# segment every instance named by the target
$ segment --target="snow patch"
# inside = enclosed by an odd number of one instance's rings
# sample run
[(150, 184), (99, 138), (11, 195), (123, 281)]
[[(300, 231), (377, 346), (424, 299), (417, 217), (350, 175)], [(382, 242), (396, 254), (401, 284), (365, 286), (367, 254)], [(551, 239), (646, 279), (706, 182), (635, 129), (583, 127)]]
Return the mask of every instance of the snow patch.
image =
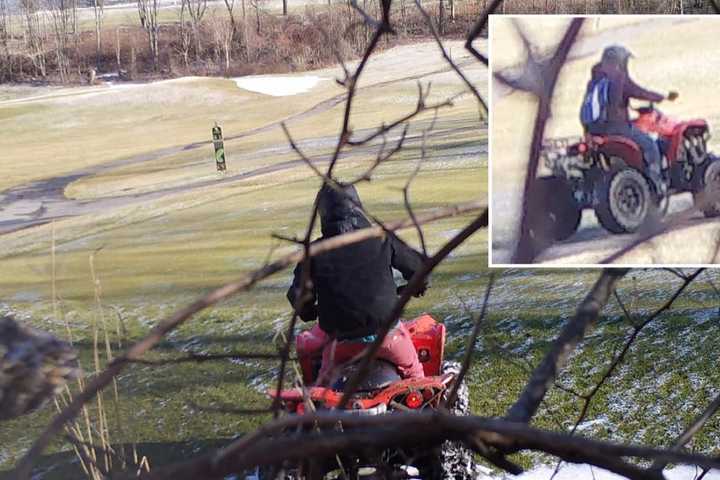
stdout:
[[(625, 480), (625, 478), (608, 471), (584, 464), (577, 465), (573, 464), (569, 465), (565, 464), (560, 470), (554, 480), (574, 480), (583, 479), (606, 480)], [(518, 476), (497, 477), (500, 478), (511, 478), (519, 480), (548, 480), (551, 476), (554, 470), (554, 466), (545, 465), (537, 467)], [(686, 466), (678, 466), (664, 471), (665, 477), (669, 480), (692, 480), (698, 476), (701, 472), (694, 467)], [(720, 471), (713, 470), (703, 478), (707, 480), (720, 480)]]
[(307, 92), (316, 86), (324, 78), (309, 75), (299, 76), (257, 75), (259, 76), (246, 76), (233, 79), (238, 87), (247, 90), (272, 96), (285, 96), (294, 95)]

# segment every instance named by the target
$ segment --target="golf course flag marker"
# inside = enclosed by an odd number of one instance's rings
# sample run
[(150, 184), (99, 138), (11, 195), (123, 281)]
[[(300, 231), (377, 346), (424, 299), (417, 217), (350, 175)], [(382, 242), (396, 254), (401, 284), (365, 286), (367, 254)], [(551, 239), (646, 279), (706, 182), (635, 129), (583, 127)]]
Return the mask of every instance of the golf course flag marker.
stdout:
[(226, 164), (224, 148), (224, 144), (221, 127), (216, 122), (214, 127), (212, 129), (213, 144), (214, 148), (216, 165), (218, 172), (226, 172)]

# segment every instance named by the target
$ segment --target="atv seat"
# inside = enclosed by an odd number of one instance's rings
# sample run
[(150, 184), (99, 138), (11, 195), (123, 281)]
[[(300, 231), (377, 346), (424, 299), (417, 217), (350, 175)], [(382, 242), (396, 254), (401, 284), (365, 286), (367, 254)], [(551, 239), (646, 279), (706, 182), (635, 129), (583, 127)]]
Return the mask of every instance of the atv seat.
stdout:
[[(377, 359), (372, 362), (369, 368), (368, 373), (356, 388), (357, 392), (367, 392), (379, 390), (386, 388), (392, 384), (398, 382), (402, 379), (397, 370), (397, 367), (391, 363), (383, 360)], [(342, 392), (348, 379), (352, 377), (358, 369), (358, 363), (351, 363), (343, 368), (340, 376), (336, 382), (331, 386), (333, 390)]]
[(639, 151), (640, 149), (636, 142), (626, 137), (619, 135), (606, 135), (586, 134), (585, 139), (586, 143), (591, 147), (589, 148), (596, 150), (603, 146), (611, 144), (619, 144)]

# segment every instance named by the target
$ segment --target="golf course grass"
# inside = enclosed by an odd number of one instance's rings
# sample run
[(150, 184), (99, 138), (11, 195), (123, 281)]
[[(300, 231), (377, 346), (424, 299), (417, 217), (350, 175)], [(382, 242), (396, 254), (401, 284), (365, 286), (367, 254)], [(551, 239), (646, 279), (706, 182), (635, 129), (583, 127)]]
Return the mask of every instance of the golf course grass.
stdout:
[[(101, 363), (105, 364), (105, 331), (114, 355), (149, 331), (154, 324), (199, 296), (292, 250), (294, 246), (271, 237), (274, 232), (290, 237), (303, 234), (320, 181), (302, 161), (271, 172), (243, 178), (241, 173), (296, 160), (277, 122), (342, 93), (331, 81), (338, 69), (315, 72), (328, 78), (325, 86), (297, 96), (271, 97), (238, 89), (230, 79), (189, 79), (133, 87), (121, 91), (123, 102), (99, 89), (94, 94), (51, 91), (48, 98), (0, 105), (0, 139), (12, 161), (0, 164), (0, 189), (58, 175), (67, 175), (82, 168), (148, 154), (148, 161), (123, 164), (74, 181), (64, 194), (90, 204), (98, 199), (173, 189), (172, 193), (9, 233), (0, 237), (0, 311), (14, 313), (17, 319), (74, 341), (87, 374), (92, 377), (95, 338), (99, 336)], [(110, 441), (147, 458), (151, 468), (214, 449), (262, 424), (268, 415), (240, 415), (232, 409), (262, 409), (270, 404), (265, 392), (278, 374), (274, 361), (227, 361), (131, 366), (117, 378), (117, 401), (111, 388), (104, 394)], [(717, 393), (720, 377), (713, 349), (719, 339), (717, 273), (705, 272), (664, 316), (645, 329), (624, 364), (597, 397), (580, 432), (611, 439), (666, 446)], [(598, 271), (535, 271), (499, 270), (468, 375), (473, 413), (486, 416), (502, 415), (521, 390), (531, 370), (598, 276)], [(473, 98), (465, 94), (451, 106), (413, 119), (406, 148), (376, 170), (371, 181), (357, 184), (365, 208), (384, 221), (406, 217), (401, 190), (421, 159), (420, 171), (409, 188), (414, 210), (421, 212), (487, 197), (487, 132)], [(147, 358), (157, 360), (187, 353), (274, 352), (291, 316), (285, 293), (292, 277), (289, 269), (197, 315), (169, 335)], [(433, 81), (430, 103), (464, 90), (462, 82), (445, 68), (433, 42), (388, 50), (371, 62), (350, 123), (359, 134), (414, 110), (418, 81)], [(435, 271), (426, 295), (411, 301), (404, 314), (407, 319), (427, 311), (448, 327), (447, 358), (460, 358), (488, 281), (486, 232), (481, 230), (450, 255)], [(637, 271), (621, 281), (618, 293), (634, 317), (627, 319), (613, 302), (558, 380), (565, 386), (584, 391), (596, 381), (636, 321), (666, 300), (681, 281), (668, 271)], [(340, 105), (290, 120), (288, 128), (320, 168), (332, 149), (342, 112)], [(0, 425), (0, 470), (9, 470), (57, 411), (53, 405)], [(152, 155), (161, 149), (207, 140), (215, 120), (222, 122), (226, 138), (269, 124), (269, 129), (225, 142), (230, 172), (223, 177), (215, 173), (210, 144), (166, 155)], [(535, 420), (536, 426), (567, 431), (579, 409), (580, 401), (554, 388)], [(61, 439), (52, 444), (38, 466), (38, 478), (51, 479), (83, 476), (72, 448)], [(474, 217), (467, 215), (431, 223), (423, 229), (429, 252), (433, 253)], [(350, 149), (337, 165), (339, 178), (353, 179), (372, 163), (379, 143), (370, 149)], [(484, 94), (488, 72), (471, 63), (457, 42), (452, 43), (453, 55)], [(718, 445), (720, 424), (715, 418), (696, 436), (692, 447), (709, 452)], [(419, 246), (417, 234), (411, 228), (400, 233), (409, 244)], [(543, 458), (521, 455), (514, 459), (526, 466)], [(91, 403), (86, 417), (95, 426), (98, 409)], [(195, 183), (216, 178), (218, 184), (194, 187)], [(421, 137), (428, 130), (424, 159)], [(17, 169), (19, 161), (36, 168)]]

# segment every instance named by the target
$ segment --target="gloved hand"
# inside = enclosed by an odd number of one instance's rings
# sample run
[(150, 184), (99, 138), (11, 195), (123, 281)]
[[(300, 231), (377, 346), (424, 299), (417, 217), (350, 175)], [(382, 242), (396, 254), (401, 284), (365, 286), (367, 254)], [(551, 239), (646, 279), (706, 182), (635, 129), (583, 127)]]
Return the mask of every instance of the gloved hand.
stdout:
[(311, 322), (317, 319), (319, 314), (317, 304), (307, 304), (303, 306), (302, 310), (298, 312), (300, 317), (303, 322)]
[(429, 285), (429, 281), (425, 281), (423, 285), (420, 289), (414, 296), (414, 297), (418, 298), (424, 296), (425, 293)]
[(670, 91), (667, 97), (667, 98), (669, 101), (673, 101), (677, 99), (679, 95), (680, 94), (676, 91)]
[[(429, 285), (429, 281), (428, 283), (427, 279), (418, 292), (413, 295), (413, 296), (417, 298), (419, 297), (424, 296), (425, 293)], [(396, 290), (397, 295), (402, 295), (403, 291), (407, 288), (407, 284), (404, 285), (398, 286)]]

